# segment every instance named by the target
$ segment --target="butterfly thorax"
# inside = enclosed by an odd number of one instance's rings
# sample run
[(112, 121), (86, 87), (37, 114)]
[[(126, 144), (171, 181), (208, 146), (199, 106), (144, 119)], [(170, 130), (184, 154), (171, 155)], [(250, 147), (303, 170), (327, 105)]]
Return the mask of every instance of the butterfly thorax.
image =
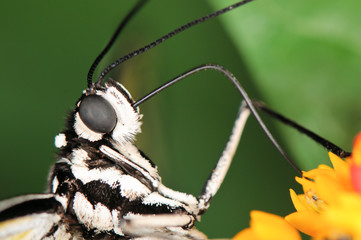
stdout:
[[(49, 180), (49, 191), (56, 194), (56, 198), (62, 205), (64, 214), (70, 219), (75, 219), (80, 225), (79, 229), (87, 234), (90, 232), (115, 234), (119, 236), (124, 236), (121, 226), (121, 220), (128, 216), (146, 214), (162, 214), (177, 213), (188, 214), (186, 208), (190, 208), (185, 203), (175, 200), (159, 191), (158, 188), (162, 183), (156, 167), (133, 143), (134, 135), (140, 131), (140, 121), (141, 115), (138, 114), (138, 109), (134, 109), (131, 105), (132, 101), (130, 96), (120, 84), (111, 81), (97, 96), (104, 98), (111, 104), (119, 104), (113, 107), (117, 109), (116, 115), (117, 121), (111, 132), (101, 133), (91, 130), (84, 122), (81, 115), (82, 101), (88, 97), (86, 91), (78, 102), (75, 110), (69, 117), (67, 129), (56, 137), (56, 145), (59, 149), (58, 160), (53, 167)], [(133, 123), (128, 119), (122, 119), (119, 111), (128, 116), (133, 114)]]

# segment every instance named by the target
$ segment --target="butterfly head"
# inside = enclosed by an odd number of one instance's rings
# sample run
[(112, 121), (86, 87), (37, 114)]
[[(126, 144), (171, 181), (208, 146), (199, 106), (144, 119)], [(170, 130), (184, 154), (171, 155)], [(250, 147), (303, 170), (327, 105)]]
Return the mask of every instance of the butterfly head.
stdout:
[(78, 137), (85, 139), (92, 142), (102, 140), (105, 136), (109, 136), (116, 142), (120, 144), (133, 141), (136, 134), (141, 131), (141, 124), (140, 120), (142, 116), (139, 113), (139, 108), (131, 106), (134, 101), (129, 93), (120, 83), (110, 80), (101, 87), (95, 87), (85, 90), (79, 101), (77, 102), (75, 111), (73, 117), (74, 117), (73, 128)]

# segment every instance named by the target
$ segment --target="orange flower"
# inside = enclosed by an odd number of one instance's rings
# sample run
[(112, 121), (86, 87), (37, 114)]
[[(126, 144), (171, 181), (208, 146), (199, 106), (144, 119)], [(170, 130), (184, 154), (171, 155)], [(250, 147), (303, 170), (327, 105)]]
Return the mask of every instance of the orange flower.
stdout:
[(344, 161), (332, 153), (328, 153), (334, 168), (325, 165), (321, 165), (317, 168), (307, 172), (303, 172), (302, 178), (296, 177), (296, 181), (302, 185), (304, 193), (298, 195), (290, 188), (291, 199), (297, 211), (283, 218), (272, 214), (252, 210), (251, 215), (250, 227), (237, 234), (233, 239), (236, 240), (266, 240), (301, 239), (297, 229), (313, 237), (312, 240), (333, 240), (346, 239), (361, 240), (361, 133), (359, 133), (354, 142), (352, 155)]
[[(328, 205), (326, 210), (324, 210), (319, 213), (315, 211), (303, 210), (299, 210), (296, 212), (289, 215), (285, 218), (290, 224), (299, 230), (317, 239), (361, 239), (361, 196), (356, 193), (345, 193), (338, 197), (338, 201), (336, 204)], [(293, 203), (299, 204), (297, 199)], [(294, 198), (295, 193), (291, 193)]]
[(294, 228), (281, 217), (273, 214), (267, 213), (260, 211), (251, 211), (250, 215), (251, 215), (250, 227), (238, 233), (232, 240), (301, 240), (300, 233)]
[(352, 156), (344, 161), (330, 152), (329, 155), (333, 168), (321, 164), (318, 168), (304, 173), (302, 178), (296, 177), (296, 181), (302, 185), (305, 194), (298, 195), (292, 190), (290, 190), (293, 203), (297, 211), (284, 218), (297, 229), (311, 236), (316, 240), (320, 239), (361, 239), (361, 144), (361, 132), (355, 139)]

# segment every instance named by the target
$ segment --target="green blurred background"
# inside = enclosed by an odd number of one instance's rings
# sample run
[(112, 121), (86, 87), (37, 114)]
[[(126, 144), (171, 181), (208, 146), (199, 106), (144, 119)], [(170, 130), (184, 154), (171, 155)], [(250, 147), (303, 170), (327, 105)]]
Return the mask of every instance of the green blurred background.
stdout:
[[(361, 129), (360, 73), (361, 51), (360, 2), (355, 0), (342, 1), (330, 0), (311, 1), (274, 0), (270, 1), (257, 1), (232, 12), (186, 31), (154, 49), (123, 64), (109, 75), (124, 84), (136, 99), (179, 74), (200, 64), (215, 63), (225, 66), (239, 79), (251, 97), (263, 102), (350, 151), (354, 135)], [(104, 46), (122, 17), (127, 13), (134, 2), (122, 0), (94, 1), (56, 1), (35, 0), (31, 1), (1, 1), (0, 7), (1, 125), (0, 199), (26, 193), (38, 193), (45, 189), (49, 169), (54, 161), (53, 137), (63, 129), (66, 113), (70, 110), (86, 86), (86, 74), (93, 60)], [(137, 144), (158, 166), (164, 182), (168, 187), (197, 195), (217, 160), (228, 138), (241, 98), (230, 83), (217, 72), (208, 71), (193, 76), (142, 105), (141, 110), (144, 115), (143, 133), (138, 136)], [(248, 225), (250, 210), (257, 209), (283, 215), (294, 211), (287, 190), (291, 187), (300, 190), (294, 183), (295, 172), (272, 146), (252, 116), (248, 123), (233, 163), (224, 183), (198, 227), (211, 238), (230, 237)], [(230, 1), (177, 1), (157, 0), (149, 2), (128, 26), (100, 67), (104, 67), (113, 60), (156, 39), (160, 36), (189, 21), (234, 2)], [(306, 171), (322, 163), (328, 163), (326, 151), (298, 133), (272, 121), (265, 116), (265, 120), (292, 158)]]

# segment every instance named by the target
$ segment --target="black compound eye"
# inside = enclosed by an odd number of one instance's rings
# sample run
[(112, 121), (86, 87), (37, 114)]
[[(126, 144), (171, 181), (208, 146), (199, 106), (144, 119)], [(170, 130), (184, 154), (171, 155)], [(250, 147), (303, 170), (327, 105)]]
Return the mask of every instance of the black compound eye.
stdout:
[(79, 107), (79, 114), (81, 119), (87, 127), (93, 131), (100, 133), (108, 133), (112, 131), (116, 125), (117, 119), (115, 111), (109, 102), (100, 96), (96, 95), (89, 95), (84, 98), (81, 103)]

